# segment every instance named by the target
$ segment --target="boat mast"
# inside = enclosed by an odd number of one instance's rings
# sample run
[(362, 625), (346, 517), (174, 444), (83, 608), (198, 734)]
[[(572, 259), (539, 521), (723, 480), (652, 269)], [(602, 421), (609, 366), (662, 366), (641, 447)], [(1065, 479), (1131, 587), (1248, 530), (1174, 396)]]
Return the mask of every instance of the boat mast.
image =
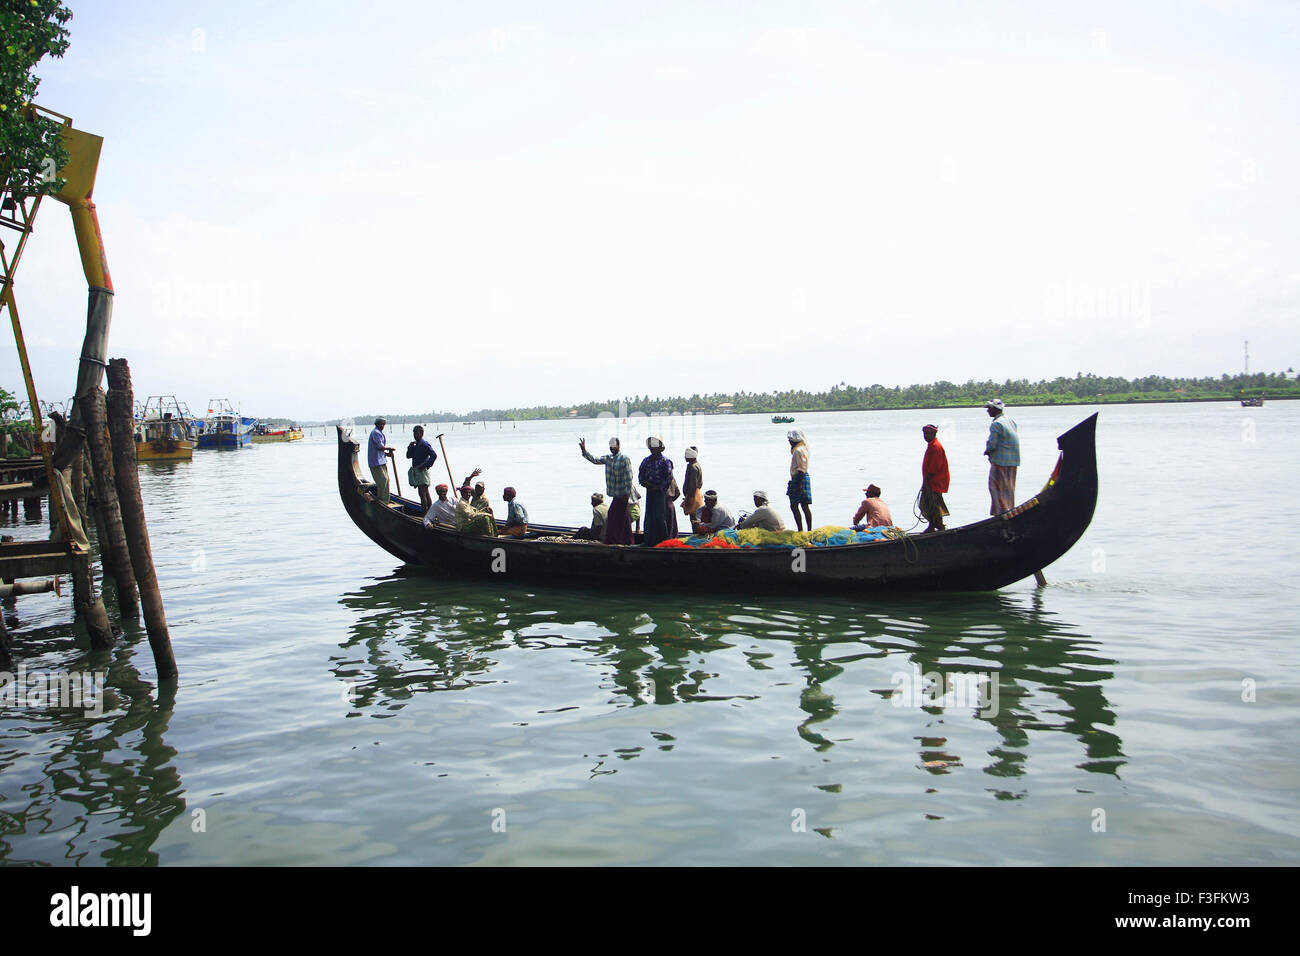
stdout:
[(1249, 342), (1245, 339), (1244, 346), (1244, 374), (1249, 376), (1249, 357), (1248, 348)]

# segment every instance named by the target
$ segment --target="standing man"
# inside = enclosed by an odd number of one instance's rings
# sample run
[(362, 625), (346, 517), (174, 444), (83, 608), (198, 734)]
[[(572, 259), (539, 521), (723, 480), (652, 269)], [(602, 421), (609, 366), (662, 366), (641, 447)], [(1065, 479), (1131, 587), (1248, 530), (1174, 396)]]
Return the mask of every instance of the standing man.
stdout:
[(1012, 509), (1014, 505), (1016, 474), (1020, 459), (1018, 432), (1015, 422), (1004, 415), (1004, 403), (999, 398), (986, 402), (986, 408), (992, 421), (984, 453), (990, 460), (989, 489), (991, 497), (991, 514), (995, 516)]
[(611, 498), (605, 528), (604, 544), (632, 545), (633, 541), (628, 506), (633, 489), (633, 477), (630, 459), (622, 453), (619, 438), (611, 437), (609, 441), (610, 454), (596, 458), (587, 451), (584, 438), (578, 442), (584, 457), (593, 464), (603, 464), (605, 468), (606, 492)]
[(639, 465), (638, 482), (646, 488), (644, 518), (644, 529), (642, 545), (653, 548), (668, 537), (666, 517), (668, 488), (673, 479), (673, 463), (663, 455), (664, 443), (661, 437), (651, 436), (645, 441), (650, 453)]
[(429, 491), (430, 480), (429, 469), (436, 460), (437, 456), (428, 441), (424, 439), (424, 428), (417, 424), (413, 429), (413, 440), (408, 445), (405, 456), (413, 461), (408, 471), (408, 483), (418, 490), (422, 506), (426, 512), (433, 506)]
[(950, 476), (945, 450), (937, 439), (937, 426), (927, 423), (922, 430), (927, 446), (922, 465), (923, 483), (920, 495), (920, 513), (929, 523), (923, 533), (946, 530), (943, 519), (949, 514), (942, 495), (949, 490)]
[(684, 482), (682, 486), (682, 510), (690, 519), (703, 506), (702, 485), (702, 468), (698, 460), (698, 450), (696, 446), (690, 446), (685, 450), (684, 455), (687, 462)]
[[(806, 520), (808, 531), (812, 531), (811, 504), (811, 486), (809, 472), (809, 453), (804, 434), (801, 429), (794, 429), (789, 431), (787, 436), (791, 450), (790, 480), (787, 486), (787, 491), (797, 530), (805, 531), (803, 522)], [(802, 517), (799, 511), (802, 506)]]
[(386, 507), (390, 500), (390, 490), (386, 456), (395, 450), (387, 444), (383, 430), (387, 420), (381, 417), (375, 420), (374, 427), (369, 436), (368, 447), (368, 462), (376, 487), (377, 500)]

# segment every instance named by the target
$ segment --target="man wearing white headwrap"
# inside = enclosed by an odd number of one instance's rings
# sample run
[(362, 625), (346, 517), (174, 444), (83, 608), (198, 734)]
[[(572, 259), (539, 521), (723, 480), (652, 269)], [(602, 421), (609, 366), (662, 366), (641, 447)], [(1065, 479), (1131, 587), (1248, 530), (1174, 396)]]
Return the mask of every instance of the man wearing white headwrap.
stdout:
[(790, 480), (787, 486), (787, 491), (797, 530), (805, 530), (803, 521), (807, 521), (807, 531), (812, 531), (811, 502), (811, 485), (809, 473), (809, 453), (804, 434), (801, 429), (791, 429), (787, 436), (791, 450)]
[(689, 446), (684, 453), (687, 463), (684, 483), (682, 487), (682, 509), (686, 515), (693, 516), (703, 504), (702, 491), (702, 468), (698, 461), (698, 449), (694, 446)]
[(999, 398), (986, 402), (986, 409), (991, 421), (989, 435), (984, 453), (990, 460), (989, 488), (991, 499), (990, 514), (995, 516), (1014, 508), (1015, 485), (1020, 456), (1018, 433), (1016, 423), (1004, 415), (1004, 403)]
[(639, 483), (646, 488), (642, 545), (653, 547), (668, 537), (666, 517), (667, 503), (667, 491), (673, 479), (673, 462), (663, 455), (664, 443), (660, 436), (651, 436), (645, 441), (650, 453), (640, 464), (638, 476)]
[(756, 510), (740, 521), (735, 527), (739, 530), (757, 528), (770, 531), (786, 531), (783, 521), (775, 509), (770, 505), (768, 496), (766, 492), (760, 490), (753, 493), (753, 499)]

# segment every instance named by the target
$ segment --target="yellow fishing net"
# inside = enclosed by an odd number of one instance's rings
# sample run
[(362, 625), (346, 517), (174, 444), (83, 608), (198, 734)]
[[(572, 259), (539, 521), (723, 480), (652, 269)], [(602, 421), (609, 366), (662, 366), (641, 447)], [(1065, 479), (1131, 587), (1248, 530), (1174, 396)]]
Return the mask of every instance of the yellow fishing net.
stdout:
[(741, 544), (748, 544), (756, 546), (780, 546), (801, 547), (814, 546), (818, 542), (825, 544), (832, 536), (850, 529), (837, 526), (824, 526), (812, 531), (770, 531), (757, 528), (752, 528), (734, 532)]

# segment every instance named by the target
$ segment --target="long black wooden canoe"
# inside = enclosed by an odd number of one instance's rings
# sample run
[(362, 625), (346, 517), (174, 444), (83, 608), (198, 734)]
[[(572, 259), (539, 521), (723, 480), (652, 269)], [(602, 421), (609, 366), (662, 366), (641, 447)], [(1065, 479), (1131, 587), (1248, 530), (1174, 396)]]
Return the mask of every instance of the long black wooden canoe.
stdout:
[[(457, 574), (560, 585), (624, 585), (756, 592), (979, 591), (997, 589), (1027, 577), (1058, 559), (1083, 535), (1093, 515), (1098, 491), (1094, 414), (1057, 438), (1061, 456), (1044, 490), (1005, 514), (942, 532), (861, 544), (792, 550), (755, 548), (731, 549), (653, 548), (479, 536), (438, 527), (424, 528), (419, 503), (395, 496), (388, 507), (377, 503), (374, 484), (362, 477), (358, 460), (359, 445), (346, 428), (338, 427), (338, 484), (345, 511), (367, 536), (403, 562)], [(530, 524), (530, 529), (554, 536), (570, 536), (575, 529)]]

